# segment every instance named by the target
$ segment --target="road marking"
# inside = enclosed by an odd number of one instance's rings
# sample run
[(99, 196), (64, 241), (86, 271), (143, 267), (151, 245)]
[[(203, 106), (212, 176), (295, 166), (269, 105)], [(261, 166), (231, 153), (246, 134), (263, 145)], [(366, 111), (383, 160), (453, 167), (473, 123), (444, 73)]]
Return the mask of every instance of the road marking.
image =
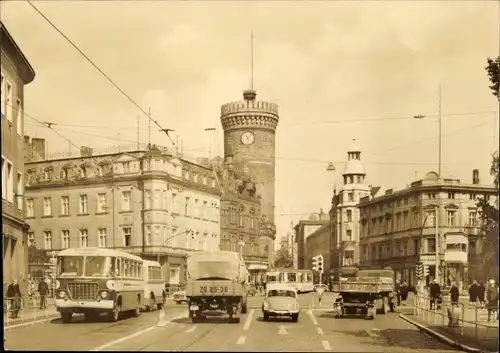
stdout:
[[(157, 325), (150, 327), (140, 331), (138, 331), (132, 334), (110, 342), (93, 349), (90, 351), (101, 351), (107, 348), (117, 344), (128, 340), (144, 334), (158, 327)], [(169, 323), (175, 320), (182, 318), (187, 318), (187, 313), (180, 315), (170, 319), (163, 323), (163, 326), (165, 326)]]
[(308, 313), (314, 325), (318, 325), (318, 323), (311, 310), (308, 310)]
[(249, 330), (250, 325), (252, 321), (253, 315), (255, 310), (253, 308), (248, 315), (244, 324), (243, 329), (244, 330)]
[(286, 327), (282, 325), (279, 326), (278, 334), (281, 335), (287, 335), (288, 333)]
[(321, 341), (321, 343), (323, 347), (324, 350), (327, 351), (331, 351), (331, 347), (329, 342), (327, 341)]
[(323, 330), (319, 327), (315, 328), (317, 329), (317, 332), (319, 336), (325, 335), (324, 334)]
[(191, 327), (184, 332), (189, 333), (190, 333), (194, 331), (197, 327), (198, 326), (193, 326)]
[(4, 330), (8, 330), (18, 328), (27, 326), (35, 324), (43, 323), (51, 321), (53, 319), (57, 318), (59, 315), (51, 317), (50, 317), (34, 321), (27, 322), (13, 325), (6, 326), (5, 325)]
[(246, 340), (246, 336), (240, 336), (237, 341), (237, 345), (244, 345)]

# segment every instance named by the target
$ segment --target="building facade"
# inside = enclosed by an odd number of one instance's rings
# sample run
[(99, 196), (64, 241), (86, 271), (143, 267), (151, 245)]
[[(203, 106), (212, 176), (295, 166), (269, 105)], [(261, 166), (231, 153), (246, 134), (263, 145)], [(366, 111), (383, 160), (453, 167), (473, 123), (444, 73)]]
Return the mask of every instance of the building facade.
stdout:
[[(481, 238), (480, 227), (476, 203), (478, 198), (484, 197), (492, 203), (496, 201), (496, 189), (492, 186), (479, 184), (478, 170), (475, 170), (472, 184), (461, 183), (459, 179), (447, 179), (439, 180), (436, 173), (430, 172), (421, 180), (413, 182), (408, 188), (398, 191), (388, 190), (382, 195), (374, 195), (362, 198), (358, 206), (361, 212), (361, 225), (360, 250), (361, 265), (365, 267), (390, 267), (396, 272), (396, 276), (411, 286), (416, 285), (415, 270), (415, 263), (421, 259), (426, 268), (426, 282), (433, 278), (439, 269), (440, 281), (444, 286), (449, 286), (452, 281), (456, 281), (464, 290), (474, 278), (481, 276), (471, 264), (476, 263), (480, 255), (478, 248)], [(440, 261), (436, 264), (436, 249), (437, 247)], [(436, 247), (436, 235), (438, 233), (438, 243)]]
[(32, 82), (36, 76), (32, 67), (4, 25), (0, 21), (1, 53), (1, 79), (0, 84), (1, 98), (0, 102), (1, 110), (1, 126), (2, 136), (1, 140), (2, 176), (2, 209), (3, 273), (4, 283), (11, 283), (15, 280), (19, 281), (22, 292), (26, 294), (28, 274), (28, 228), (24, 218), (24, 152), (23, 148), (24, 140), (24, 86)]
[(252, 89), (244, 92), (242, 101), (224, 104), (221, 108), (221, 122), (224, 132), (224, 158), (233, 158), (235, 167), (248, 170), (248, 174), (252, 177), (256, 187), (256, 193), (260, 196), (261, 208), (261, 235), (267, 237), (267, 244), (269, 251), (269, 262), (273, 262), (274, 243), (276, 232), (274, 220), (275, 194), (275, 136), (279, 118), (277, 104), (256, 100), (256, 93)]
[(336, 234), (334, 247), (336, 248), (337, 258), (335, 265), (336, 268), (355, 266), (359, 264), (359, 243), (360, 237), (359, 214), (359, 210), (357, 206), (361, 198), (369, 195), (370, 187), (365, 184), (366, 174), (361, 159), (361, 151), (354, 139), (347, 153), (347, 161), (345, 165), (345, 169), (342, 175), (343, 183), (341, 188), (335, 196), (334, 204), (336, 205)]
[(297, 269), (311, 269), (311, 262), (307, 260), (313, 257), (307, 253), (307, 241), (308, 237), (323, 226), (326, 225), (330, 225), (330, 220), (323, 214), (316, 215), (316, 214), (310, 215), (308, 220), (300, 220), (298, 224), (294, 227), (297, 253)]
[(306, 252), (306, 269), (312, 269), (312, 265), (313, 257), (320, 255), (324, 256), (323, 257), (323, 279), (325, 279), (330, 273), (333, 264), (331, 263), (332, 257), (331, 258), (332, 238), (332, 228), (334, 225), (329, 222), (321, 226), (312, 233), (306, 238), (306, 246), (305, 244)]
[(154, 146), (144, 151), (121, 152), (103, 155), (92, 155), (92, 149), (82, 147), (81, 157), (46, 160), (42, 149), (26, 146), (33, 150), (38, 159), (25, 163), (26, 175), (26, 220), (30, 226), (29, 241), (38, 248), (56, 252), (66, 248), (95, 246), (113, 248), (133, 253), (146, 259), (159, 260), (163, 267), (167, 283), (171, 286), (183, 285), (185, 278), (185, 256), (192, 251), (214, 251), (220, 248), (220, 192), (212, 168), (178, 158), (169, 153), (167, 149), (160, 150)]

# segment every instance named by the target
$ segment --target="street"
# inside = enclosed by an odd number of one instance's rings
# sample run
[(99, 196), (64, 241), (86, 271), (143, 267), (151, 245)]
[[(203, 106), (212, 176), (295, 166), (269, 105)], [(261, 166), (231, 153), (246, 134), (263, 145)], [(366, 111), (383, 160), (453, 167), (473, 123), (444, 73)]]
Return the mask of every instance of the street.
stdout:
[(167, 305), (166, 314), (161, 320), (158, 311), (143, 314), (138, 318), (125, 318), (116, 323), (100, 322), (86, 322), (79, 316), (70, 324), (63, 324), (58, 317), (49, 322), (11, 329), (5, 332), (5, 349), (27, 350), (166, 350), (189, 351), (201, 350), (218, 351), (293, 351), (394, 352), (427, 352), (431, 350), (440, 352), (453, 351), (453, 349), (431, 338), (400, 318), (398, 313), (380, 315), (373, 321), (360, 318), (349, 318), (335, 319), (329, 312), (332, 295), (326, 295), (323, 305), (317, 309), (311, 309), (305, 304), (312, 301), (312, 294), (302, 294), (300, 300), (302, 308), (298, 324), (285, 320), (275, 320), (264, 322), (260, 311), (261, 297), (257, 296), (249, 298), (249, 312), (241, 317), (240, 324), (229, 324), (224, 317), (212, 317), (201, 323), (194, 324), (187, 318), (187, 305)]

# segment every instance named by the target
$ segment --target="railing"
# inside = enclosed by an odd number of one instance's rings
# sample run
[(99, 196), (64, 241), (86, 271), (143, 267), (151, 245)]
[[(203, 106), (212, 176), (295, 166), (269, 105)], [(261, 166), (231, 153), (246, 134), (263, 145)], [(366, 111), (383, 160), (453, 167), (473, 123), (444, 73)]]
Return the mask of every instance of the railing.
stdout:
[(11, 324), (15, 324), (40, 320), (42, 319), (46, 319), (57, 314), (54, 301), (53, 299), (47, 297), (46, 300), (45, 306), (41, 306), (41, 298), (37, 296), (27, 296), (23, 297), (14, 297), (10, 298), (4, 297), (3, 305), (4, 315), (4, 326), (8, 327)]
[[(485, 331), (488, 336), (493, 334), (497, 339), (498, 329), (498, 311), (488, 313), (488, 309), (475, 303), (462, 303), (464, 302), (453, 303), (449, 300), (443, 299), (432, 299), (427, 295), (414, 295), (414, 316), (422, 320), (429, 325), (440, 326), (446, 326), (456, 328), (461, 336), (469, 336), (479, 342), (484, 339)], [(433, 309), (429, 306), (433, 300)], [(488, 319), (492, 319), (490, 323)]]

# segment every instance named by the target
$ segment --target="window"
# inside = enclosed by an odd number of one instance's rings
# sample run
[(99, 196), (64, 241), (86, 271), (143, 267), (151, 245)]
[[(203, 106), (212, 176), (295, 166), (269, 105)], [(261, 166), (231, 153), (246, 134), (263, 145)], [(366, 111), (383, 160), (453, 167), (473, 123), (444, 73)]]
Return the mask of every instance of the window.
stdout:
[(160, 209), (161, 207), (160, 203), (161, 201), (160, 199), (161, 195), (161, 191), (160, 189), (156, 189), (154, 193), (153, 204), (153, 208), (156, 209)]
[(98, 231), (98, 246), (101, 247), (106, 247), (107, 245), (107, 229), (105, 228), (99, 228)]
[(146, 245), (152, 245), (153, 243), (152, 235), (153, 237), (152, 231), (152, 227), (150, 226), (146, 226)]
[(8, 81), (6, 81), (6, 91), (5, 104), (5, 108), (7, 119), (10, 124), (12, 124), (12, 111), (13, 113), (12, 104), (12, 84)]
[(130, 211), (131, 209), (131, 192), (129, 191), (123, 191), (122, 194), (122, 203), (121, 207), (122, 211)]
[(424, 227), (433, 227), (435, 222), (435, 211), (426, 211), (425, 213), (424, 224), (425, 222)]
[(429, 193), (427, 194), (428, 198), (429, 199), (436, 199), (436, 194), (434, 193)]
[(61, 199), (61, 214), (64, 215), (69, 215), (69, 196), (62, 196)]
[(86, 214), (88, 213), (87, 204), (87, 195), (80, 195), (79, 198), (79, 213), (82, 214)]
[(455, 193), (453, 192), (449, 192), (448, 195), (448, 199), (455, 199)]
[(70, 246), (70, 231), (68, 230), (62, 230), (61, 234), (62, 244), (62, 248), (65, 249), (69, 248)]
[(46, 181), (50, 181), (52, 178), (52, 170), (50, 169), (46, 169), (44, 172), (44, 180)]
[(23, 202), (24, 204), (23, 195), (23, 175), (22, 173), (18, 171), (17, 174), (17, 178), (16, 197), (16, 201), (18, 210), (23, 210)]
[(52, 248), (52, 235), (51, 231), (44, 231), (44, 248), (47, 250), (51, 250)]
[(44, 200), (44, 210), (43, 215), (46, 216), (51, 216), (52, 214), (52, 201), (50, 197), (45, 197)]
[(158, 243), (159, 238), (160, 240), (161, 230), (161, 226), (157, 225), (154, 229), (154, 235), (152, 240), (150, 244), (151, 245), (155, 245), (153, 244)]
[(207, 201), (203, 201), (202, 217), (203, 219), (207, 219), (208, 203)]
[(144, 199), (145, 205), (145, 209), (151, 209), (152, 205), (152, 194), (151, 190), (145, 190), (145, 201)]
[(125, 173), (129, 173), (130, 171), (130, 163), (128, 162), (124, 162), (123, 165), (123, 172)]
[(408, 212), (403, 212), (403, 230), (406, 230), (408, 227)]
[(254, 229), (255, 225), (255, 210), (251, 209), (253, 210), (250, 210), (250, 229)]
[(21, 101), (22, 100), (18, 99), (16, 101), (16, 125), (17, 133), (20, 137), (22, 135), (23, 119), (23, 113)]
[(352, 222), (352, 210), (347, 210), (346, 213), (347, 222)]
[(34, 217), (34, 200), (32, 199), (27, 199), (26, 202), (26, 217)]
[(344, 252), (344, 266), (352, 266), (354, 263), (354, 251), (352, 250), (348, 250)]
[(35, 233), (33, 232), (28, 232), (28, 244), (31, 248), (31, 246), (35, 246), (36, 244), (35, 237)]
[(2, 158), (2, 181), (2, 199), (6, 199), (7, 193), (7, 177), (6, 160), (3, 156)]
[(166, 190), (163, 190), (162, 193), (162, 206), (161, 208), (165, 210), (169, 209), (167, 207), (167, 195)]
[(244, 209), (245, 208), (241, 207), (239, 208), (238, 217), (239, 220), (238, 221), (239, 227), (243, 227), (244, 225)]
[(476, 241), (469, 241), (469, 252), (468, 250), (469, 255), (474, 256), (478, 255), (477, 254), (477, 252)]
[(436, 246), (435, 239), (427, 239), (427, 252), (430, 253), (435, 253), (436, 251)]
[(469, 219), (468, 226), (471, 227), (476, 227), (477, 225), (477, 212), (475, 211), (470, 211), (469, 214)]
[(124, 246), (128, 247), (132, 245), (131, 242), (132, 238), (131, 240), (132, 231), (131, 227), (126, 227), (122, 228), (123, 233), (124, 245)]
[(475, 200), (476, 199), (476, 195), (474, 194), (470, 194), (470, 200)]
[(452, 210), (454, 211), (449, 210), (448, 212), (447, 210), (447, 225), (450, 226), (455, 226), (455, 215), (456, 211)]
[(2, 157), (2, 198), (6, 199), (13, 204), (14, 198), (14, 192), (13, 188), (14, 184), (13, 175), (13, 167), (12, 163), (8, 160)]
[(419, 254), (421, 251), (421, 243), (420, 239), (414, 239), (414, 254)]
[(81, 229), (80, 232), (80, 247), (85, 248), (83, 247), (88, 247), (88, 230), (86, 229)]
[(97, 213), (103, 213), (107, 212), (107, 197), (106, 193), (98, 193), (97, 198)]
[(179, 285), (180, 281), (180, 268), (178, 267), (174, 267), (170, 268), (169, 284), (172, 285)]
[(6, 109), (5, 102), (5, 91), (4, 87), (5, 83), (5, 79), (3, 74), (1, 74), (0, 79), (0, 90), (1, 98), (0, 104), (2, 117), (5, 116)]
[(97, 175), (99, 176), (103, 176), (103, 168), (102, 166), (98, 166), (97, 169)]
[(67, 180), (68, 178), (68, 170), (65, 168), (64, 168), (60, 170), (60, 179), (63, 180)]
[(348, 202), (353, 202), (354, 200), (354, 194), (353, 192), (349, 192), (347, 196), (348, 196)]
[(80, 169), (80, 177), (83, 178), (87, 178), (87, 168), (85, 166), (81, 166)]
[(189, 201), (189, 197), (186, 197), (185, 200), (184, 210), (184, 214), (185, 216), (189, 216), (189, 209), (188, 207), (189, 203), (188, 205)]
[(348, 241), (352, 241), (352, 230), (347, 230), (346, 233), (346, 240)]

